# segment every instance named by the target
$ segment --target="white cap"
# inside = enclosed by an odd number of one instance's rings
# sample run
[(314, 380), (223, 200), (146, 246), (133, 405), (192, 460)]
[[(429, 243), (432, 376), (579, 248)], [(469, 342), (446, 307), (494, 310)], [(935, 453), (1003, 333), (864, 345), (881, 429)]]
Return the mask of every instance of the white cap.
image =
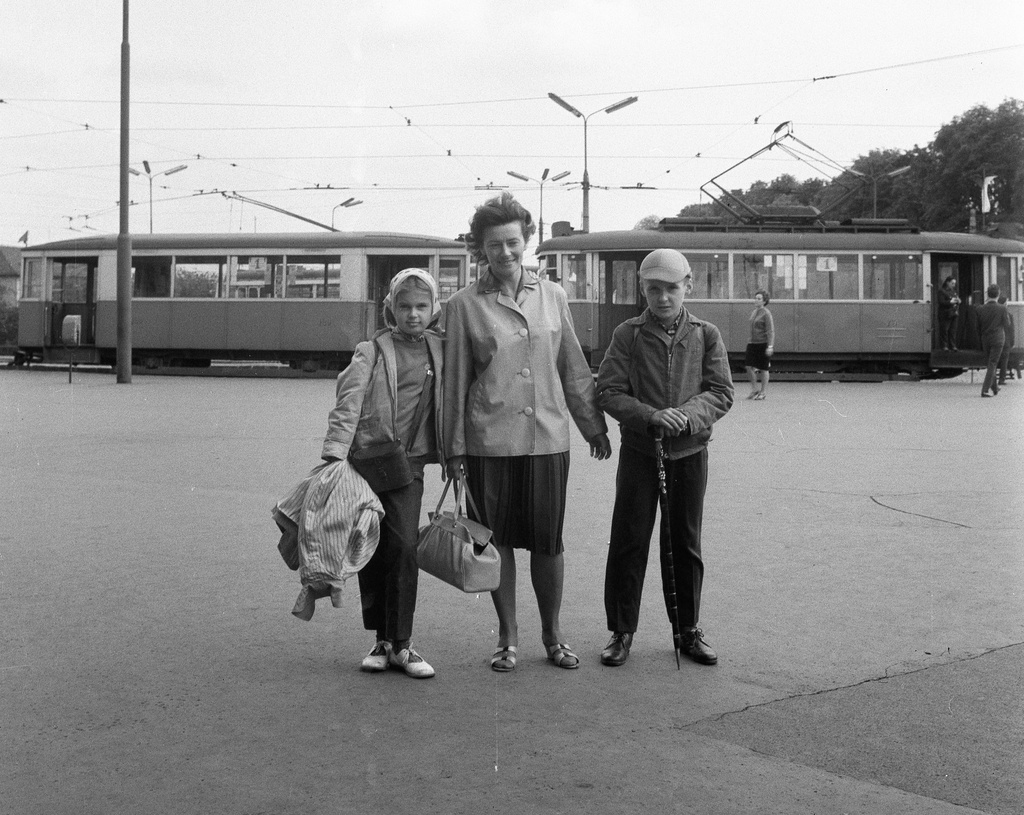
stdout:
[(672, 283), (677, 283), (681, 282), (691, 275), (690, 265), (684, 256), (675, 249), (661, 248), (653, 251), (646, 256), (642, 262), (638, 274), (641, 280), (655, 279)]

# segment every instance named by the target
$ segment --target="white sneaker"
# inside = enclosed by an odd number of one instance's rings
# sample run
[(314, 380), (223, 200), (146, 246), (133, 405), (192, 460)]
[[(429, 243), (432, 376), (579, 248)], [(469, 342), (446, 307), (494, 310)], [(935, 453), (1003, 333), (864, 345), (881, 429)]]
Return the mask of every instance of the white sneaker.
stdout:
[(392, 652), (392, 643), (384, 640), (377, 642), (361, 663), (361, 670), (369, 672), (381, 672), (387, 670), (389, 662), (389, 658)]
[(411, 646), (398, 652), (390, 650), (388, 659), (391, 666), (403, 669), (407, 675), (416, 678), (429, 678), (435, 676), (434, 670)]

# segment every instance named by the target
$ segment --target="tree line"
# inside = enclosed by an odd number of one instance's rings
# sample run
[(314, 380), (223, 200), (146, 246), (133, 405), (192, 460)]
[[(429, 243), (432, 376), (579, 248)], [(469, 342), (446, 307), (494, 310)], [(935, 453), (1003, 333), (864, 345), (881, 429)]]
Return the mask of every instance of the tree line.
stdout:
[[(846, 172), (831, 181), (815, 177), (802, 181), (787, 173), (771, 181), (755, 181), (748, 189), (730, 191), (748, 205), (756, 208), (798, 206), (812, 206), (825, 213), (826, 219), (840, 221), (856, 218), (902, 218), (926, 231), (986, 231), (1019, 236), (1024, 234), (1024, 101), (1009, 98), (994, 109), (978, 104), (941, 127), (927, 146), (908, 149), (876, 149), (855, 159)], [(730, 220), (729, 212), (715, 203), (687, 205), (679, 213), (680, 217), (708, 216)], [(984, 177), (996, 177), (989, 187), (990, 212), (981, 214), (981, 190)], [(650, 215), (637, 224), (637, 228), (654, 228), (659, 218)], [(851, 186), (857, 191), (832, 208)]]

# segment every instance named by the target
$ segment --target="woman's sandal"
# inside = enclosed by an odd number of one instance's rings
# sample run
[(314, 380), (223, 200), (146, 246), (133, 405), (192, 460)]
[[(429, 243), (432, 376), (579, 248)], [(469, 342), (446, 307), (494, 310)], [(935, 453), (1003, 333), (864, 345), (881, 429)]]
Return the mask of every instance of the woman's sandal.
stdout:
[(580, 661), (578, 657), (567, 644), (554, 644), (545, 646), (548, 654), (548, 658), (558, 667), (566, 669), (575, 669), (579, 667)]
[(511, 646), (500, 647), (495, 651), (490, 663), (492, 670), (498, 672), (509, 672), (515, 669), (516, 664), (517, 646)]
[(753, 396), (754, 401), (755, 400), (765, 400), (766, 396), (764, 392), (758, 392), (757, 394)]

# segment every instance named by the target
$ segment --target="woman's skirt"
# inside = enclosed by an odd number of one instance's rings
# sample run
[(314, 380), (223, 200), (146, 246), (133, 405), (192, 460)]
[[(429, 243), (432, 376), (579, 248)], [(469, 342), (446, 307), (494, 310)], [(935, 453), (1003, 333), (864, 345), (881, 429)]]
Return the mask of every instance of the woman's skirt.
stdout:
[(745, 359), (745, 366), (751, 368), (766, 370), (770, 368), (770, 358), (767, 354), (767, 343), (750, 343), (746, 346)]
[(522, 549), (546, 555), (558, 555), (564, 550), (562, 535), (565, 510), (567, 480), (570, 456), (567, 452), (536, 456), (494, 457), (468, 456), (466, 460), (467, 485), (478, 512), (469, 511), (470, 517), (482, 523), (492, 531), (496, 545)]

